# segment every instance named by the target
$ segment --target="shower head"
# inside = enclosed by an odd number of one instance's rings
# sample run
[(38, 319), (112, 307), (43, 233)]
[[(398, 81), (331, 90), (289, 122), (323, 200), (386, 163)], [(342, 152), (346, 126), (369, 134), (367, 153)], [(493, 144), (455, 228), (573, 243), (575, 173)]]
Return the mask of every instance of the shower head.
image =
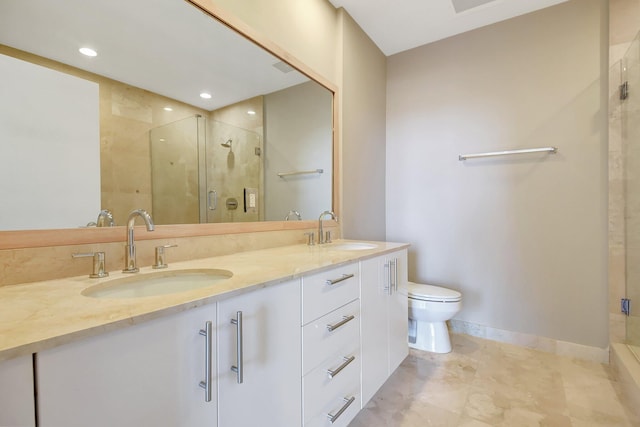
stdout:
[(232, 141), (230, 138), (229, 140), (225, 141), (227, 142), (221, 143), (221, 147), (222, 146), (226, 148), (231, 148)]

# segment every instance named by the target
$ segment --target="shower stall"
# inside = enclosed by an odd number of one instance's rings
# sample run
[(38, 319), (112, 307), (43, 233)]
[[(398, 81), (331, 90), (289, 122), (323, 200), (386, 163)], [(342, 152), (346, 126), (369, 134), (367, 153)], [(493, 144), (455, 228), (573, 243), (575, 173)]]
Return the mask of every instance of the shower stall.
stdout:
[[(153, 129), (149, 131), (151, 159), (151, 202), (154, 221), (158, 224), (187, 224), (223, 222), (257, 221), (261, 219), (260, 202), (263, 198), (262, 148), (260, 134), (215, 120), (208, 120), (200, 115), (194, 115)], [(247, 191), (253, 192), (254, 207), (247, 207), (244, 202)]]
[[(612, 90), (610, 111), (611, 135), (610, 141), (612, 154), (616, 152), (616, 145), (619, 144), (620, 161), (616, 163), (616, 157), (612, 157), (613, 161), (610, 166), (611, 196), (610, 223), (612, 240), (611, 244), (614, 260), (616, 247), (622, 250), (623, 256), (619, 256), (620, 262), (612, 262), (612, 269), (619, 268), (624, 281), (625, 294), (620, 303), (621, 310), (625, 315), (625, 334), (624, 341), (640, 362), (640, 41), (637, 35), (620, 62), (615, 64), (611, 70), (611, 81), (618, 84), (609, 85), (618, 90)], [(622, 194), (618, 197), (616, 189), (616, 177)], [(615, 287), (615, 271), (610, 285)]]

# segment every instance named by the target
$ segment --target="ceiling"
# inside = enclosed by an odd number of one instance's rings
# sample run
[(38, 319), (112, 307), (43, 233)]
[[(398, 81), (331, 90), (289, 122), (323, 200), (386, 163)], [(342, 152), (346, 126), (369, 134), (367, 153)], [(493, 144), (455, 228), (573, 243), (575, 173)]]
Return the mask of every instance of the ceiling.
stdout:
[[(209, 111), (253, 97), (283, 89), (308, 80), (302, 73), (279, 69), (280, 60), (185, 1), (167, 0), (71, 0), (58, 1), (43, 0), (0, 0), (0, 43), (166, 96)], [(88, 58), (78, 53), (78, 47), (90, 47), (99, 52), (97, 57)], [(211, 99), (203, 99), (198, 95), (202, 92), (212, 93)]]
[(481, 27), (561, 3), (568, 0), (329, 0), (336, 8), (343, 7), (381, 50), (387, 56)]
[[(0, 0), (0, 43), (65, 63), (205, 109), (211, 110), (261, 94), (269, 93), (306, 81), (306, 77), (296, 72), (283, 72), (274, 67), (280, 61), (185, 2), (172, 0), (67, 0), (63, 2), (47, 0)], [(385, 54), (390, 55), (463, 32), (566, 1), (562, 0), (329, 0), (335, 7), (344, 7)], [(86, 45), (99, 51), (98, 57), (89, 59), (78, 54), (77, 48)], [(198, 97), (201, 91), (212, 92), (213, 98), (206, 100)]]

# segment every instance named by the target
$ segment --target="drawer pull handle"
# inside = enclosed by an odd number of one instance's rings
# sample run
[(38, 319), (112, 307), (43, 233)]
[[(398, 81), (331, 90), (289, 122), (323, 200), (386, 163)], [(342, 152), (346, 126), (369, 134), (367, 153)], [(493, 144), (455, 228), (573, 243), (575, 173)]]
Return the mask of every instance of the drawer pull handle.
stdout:
[(346, 280), (354, 277), (354, 274), (343, 274), (341, 278), (335, 279), (327, 279), (325, 283), (327, 284), (325, 285), (334, 285)]
[(333, 370), (327, 370), (328, 377), (331, 379), (339, 373), (346, 367), (355, 360), (355, 356), (347, 357), (343, 357), (344, 362), (340, 365), (340, 366)]
[(349, 398), (346, 397), (342, 400), (346, 403), (334, 414), (327, 414), (330, 423), (332, 424), (337, 421), (337, 420), (355, 400), (355, 396), (353, 396)]
[(344, 325), (355, 318), (354, 314), (349, 316), (343, 316), (343, 319), (339, 322), (333, 325), (329, 324), (327, 325), (327, 329), (330, 333), (331, 332), (335, 330)]
[(205, 337), (205, 380), (200, 382), (199, 386), (205, 390), (205, 402), (210, 402), (212, 398), (212, 386), (211, 382), (212, 374), (212, 342), (213, 338), (212, 333), (212, 322), (208, 320), (205, 324), (205, 329), (199, 331), (199, 334)]

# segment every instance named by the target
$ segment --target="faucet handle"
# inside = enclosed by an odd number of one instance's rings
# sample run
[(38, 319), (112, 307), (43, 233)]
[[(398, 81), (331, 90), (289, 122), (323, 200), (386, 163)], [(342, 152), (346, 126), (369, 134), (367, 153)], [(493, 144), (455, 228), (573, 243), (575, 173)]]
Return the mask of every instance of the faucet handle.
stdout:
[(327, 230), (325, 234), (326, 235), (324, 243), (332, 243), (331, 234), (331, 230)]
[(307, 244), (309, 246), (314, 246), (315, 244), (315, 236), (314, 232), (308, 232), (303, 234), (308, 237)]
[(106, 277), (110, 274), (105, 270), (105, 252), (89, 252), (87, 253), (73, 253), (72, 256), (74, 258), (89, 257), (93, 257), (93, 268), (92, 273), (88, 276), (91, 278), (101, 278)]
[(168, 248), (177, 247), (177, 244), (173, 244), (169, 245), (163, 245), (155, 247), (155, 264), (151, 267), (154, 269), (158, 269), (167, 268), (168, 266), (165, 260), (165, 249)]

